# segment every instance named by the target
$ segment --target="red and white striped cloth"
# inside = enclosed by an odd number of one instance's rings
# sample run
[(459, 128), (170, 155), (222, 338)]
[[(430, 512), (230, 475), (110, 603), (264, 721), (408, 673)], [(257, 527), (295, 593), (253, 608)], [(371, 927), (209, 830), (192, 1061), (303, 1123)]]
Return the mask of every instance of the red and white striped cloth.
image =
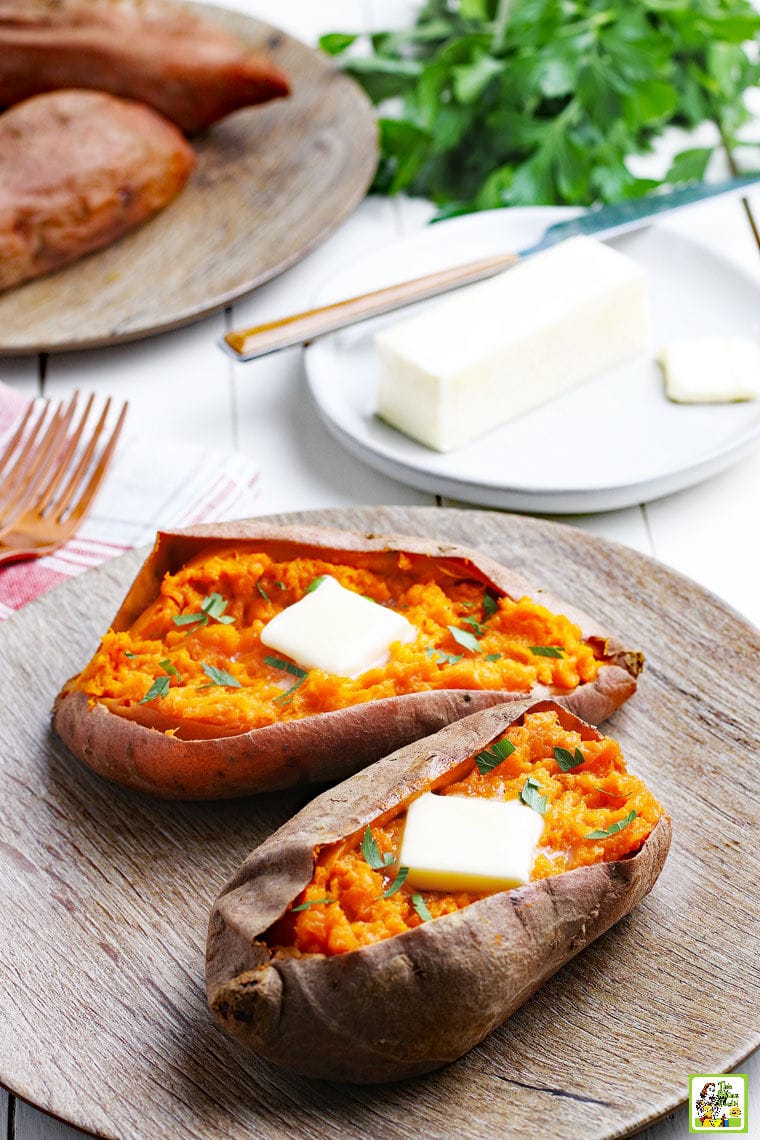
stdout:
[[(133, 547), (152, 543), (157, 530), (251, 516), (260, 472), (252, 461), (236, 453), (224, 453), (154, 437), (129, 436), (129, 418), (112, 464), (90, 512), (76, 536), (55, 553), (36, 560), (0, 565), (0, 621), (59, 583), (120, 554)], [(9, 434), (29, 403), (27, 398), (0, 382), (0, 440)]]

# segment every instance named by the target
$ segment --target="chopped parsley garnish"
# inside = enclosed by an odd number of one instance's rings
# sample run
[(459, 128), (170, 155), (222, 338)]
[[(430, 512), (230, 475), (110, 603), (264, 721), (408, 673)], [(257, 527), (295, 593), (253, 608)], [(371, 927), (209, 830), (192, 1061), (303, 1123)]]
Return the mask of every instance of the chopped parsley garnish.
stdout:
[(540, 795), (540, 786), (534, 777), (528, 777), (519, 797), (521, 801), (541, 815), (545, 814), (547, 799), (546, 795)]
[(409, 868), (401, 865), (394, 880), (382, 894), (381, 898), (389, 898), (401, 888), (406, 880), (409, 872)]
[(456, 642), (464, 648), (473, 652), (482, 653), (482, 650), (477, 639), (473, 633), (463, 630), (449, 624), (447, 628)]
[(129, 651), (125, 651), (125, 656), (128, 658), (136, 658), (137, 654), (134, 653)]
[(440, 663), (455, 664), (462, 660), (464, 654), (449, 654), (443, 651), (433, 647), (427, 647), (426, 652), (427, 656), (434, 658), (436, 663)]
[(478, 753), (475, 757), (475, 763), (480, 773), (484, 775), (490, 772), (515, 751), (515, 746), (507, 739), (503, 739), (496, 742), (489, 748)]
[(311, 582), (305, 589), (304, 594), (307, 594), (315, 590), (325, 579), (328, 575), (320, 575)]
[(301, 677), (292, 686), (278, 697), (274, 698), (273, 703), (278, 704), (285, 704), (290, 700), (295, 692), (299, 689), (306, 679), (307, 674)]
[(550, 658), (563, 658), (566, 649), (562, 646), (529, 646), (531, 653), (535, 655)]
[(554, 756), (560, 768), (563, 772), (567, 772), (584, 763), (585, 758), (578, 747), (572, 754), (569, 750), (559, 747), (554, 747)]
[(218, 686), (227, 687), (242, 687), (241, 683), (232, 675), (227, 671), (206, 663), (201, 662), (201, 666), (205, 674), (210, 678), (211, 686), (206, 687)]
[(469, 625), (472, 629), (476, 637), (480, 638), (484, 636), (486, 632), (484, 626), (472, 617), (463, 617), (462, 619), (463, 623)]
[(485, 660), (489, 662), (493, 662), (502, 659), (502, 653), (492, 653), (485, 656)]
[(287, 588), (285, 584), (285, 583), (280, 580), (275, 580), (274, 583), (275, 587), (276, 587), (281, 590), (285, 590)]
[(228, 603), (219, 593), (214, 592), (203, 600), (200, 612), (174, 615), (172, 620), (175, 625), (180, 626), (190, 625), (203, 626), (207, 625), (210, 619), (222, 624), (229, 624), (234, 622), (234, 616), (224, 614)]
[(304, 682), (309, 673), (293, 663), (271, 656), (264, 657), (264, 663), (272, 667), (280, 669), (297, 678), (296, 682), (290, 688), (274, 699), (274, 703), (279, 704), (287, 703), (292, 697), (297, 690)]
[(169, 658), (159, 661), (159, 667), (162, 668), (167, 675), (174, 675), (179, 681), (180, 677), (178, 669), (174, 666)]
[(271, 656), (264, 656), (264, 663), (270, 666), (284, 671), (298, 678), (302, 679), (307, 676), (307, 672), (295, 664), (285, 660)]
[(378, 844), (371, 832), (369, 824), (364, 833), (361, 844), (361, 852), (363, 857), (369, 866), (374, 870), (381, 870), (387, 867), (394, 862), (394, 858), (391, 853), (381, 854)]
[(269, 596), (262, 584), (260, 578), (256, 582), (256, 586), (257, 590), (260, 595), (264, 600), (269, 601)]
[(424, 900), (420, 894), (415, 893), (411, 895), (411, 902), (414, 909), (417, 914), (423, 922), (432, 920), (432, 916)]
[(626, 799), (627, 797), (625, 793), (621, 793), (615, 792), (605, 788), (600, 785), (596, 784), (592, 784), (593, 788), (601, 793), (617, 798), (622, 799)]
[(332, 898), (327, 897), (318, 899), (309, 900), (290, 908), (293, 912), (306, 910), (314, 906), (321, 905), (329, 905), (337, 901)]
[(166, 674), (155, 679), (145, 695), (139, 702), (141, 704), (148, 703), (158, 698), (162, 698), (166, 696), (169, 690), (170, 684), (170, 676)]
[(488, 620), (498, 609), (498, 600), (494, 595), (489, 592), (486, 592), (483, 600), (483, 605), (485, 620)]
[(636, 810), (632, 810), (622, 819), (613, 823), (605, 829), (597, 829), (585, 835), (584, 838), (589, 839), (600, 839), (610, 837), (623, 829), (633, 822), (638, 814)]

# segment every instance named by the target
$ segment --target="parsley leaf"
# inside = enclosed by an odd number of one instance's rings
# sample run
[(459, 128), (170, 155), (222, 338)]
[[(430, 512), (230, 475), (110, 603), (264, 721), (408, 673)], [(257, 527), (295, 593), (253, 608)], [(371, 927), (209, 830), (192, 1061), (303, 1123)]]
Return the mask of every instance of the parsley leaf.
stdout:
[(559, 747), (554, 747), (554, 756), (560, 768), (563, 772), (567, 772), (584, 763), (585, 759), (580, 749), (576, 748), (573, 754), (569, 750)]
[(304, 679), (307, 675), (307, 672), (295, 664), (285, 660), (271, 656), (264, 656), (264, 663), (272, 667), (280, 669), (298, 678)]
[(373, 870), (381, 870), (395, 862), (392, 853), (381, 854), (378, 844), (371, 832), (369, 824), (364, 833), (361, 844), (361, 850), (363, 858)]
[(489, 748), (478, 753), (475, 757), (475, 763), (480, 773), (484, 775), (487, 774), (500, 764), (505, 759), (515, 751), (515, 747), (508, 739), (504, 739), (497, 741)]
[(207, 625), (210, 619), (222, 624), (230, 624), (234, 622), (234, 616), (224, 614), (228, 603), (219, 593), (214, 592), (203, 600), (200, 612), (173, 615), (172, 621), (176, 626), (195, 625), (199, 627)]
[(169, 690), (170, 684), (170, 676), (166, 674), (155, 679), (145, 695), (138, 703), (141, 704), (148, 703), (158, 698), (162, 698), (166, 696)]
[(477, 639), (474, 634), (451, 625), (450, 624), (447, 628), (456, 642), (466, 649), (472, 652), (482, 653), (482, 649)]
[(589, 839), (600, 839), (612, 836), (626, 827), (636, 819), (638, 813), (635, 809), (622, 819), (613, 823), (605, 829), (596, 829), (585, 835), (584, 838)]
[(423, 922), (432, 920), (432, 916), (422, 896), (416, 892), (411, 895), (411, 902), (414, 909)]
[(210, 679), (212, 686), (233, 687), (242, 687), (240, 682), (232, 675), (226, 671), (209, 664), (201, 662), (201, 666), (204, 672)]
[(546, 795), (540, 795), (540, 786), (534, 777), (528, 777), (524, 786), (520, 793), (520, 800), (529, 807), (530, 807), (541, 815), (545, 814), (547, 799)]
[(290, 910), (293, 912), (306, 910), (314, 906), (321, 905), (329, 905), (337, 901), (336, 899), (325, 897), (319, 899), (309, 900), (297, 905), (291, 907)]
[(484, 596), (483, 603), (484, 615), (486, 621), (498, 611), (498, 600), (494, 595), (487, 591)]
[(318, 587), (325, 579), (328, 575), (321, 575), (311, 581), (311, 583), (304, 589), (304, 594), (308, 594), (318, 588)]
[(269, 596), (262, 584), (260, 579), (257, 579), (256, 584), (257, 591), (262, 598), (266, 601), (270, 600)]
[(566, 650), (561, 646), (529, 646), (531, 653), (537, 656), (552, 658), (562, 658)]
[(400, 866), (396, 876), (393, 881), (383, 893), (381, 898), (389, 898), (399, 890), (403, 885), (408, 875), (409, 868), (404, 866)]
[(426, 652), (427, 656), (432, 657), (436, 663), (440, 663), (455, 664), (462, 660), (464, 654), (449, 654), (443, 651), (433, 647), (427, 647)]

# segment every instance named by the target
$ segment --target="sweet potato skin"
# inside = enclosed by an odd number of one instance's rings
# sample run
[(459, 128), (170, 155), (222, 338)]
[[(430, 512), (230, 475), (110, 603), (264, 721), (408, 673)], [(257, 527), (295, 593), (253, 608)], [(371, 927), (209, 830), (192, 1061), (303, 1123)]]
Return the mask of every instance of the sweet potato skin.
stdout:
[[(135, 710), (117, 710), (116, 702), (92, 702), (69, 682), (56, 700), (53, 727), (75, 756), (108, 778), (138, 790), (171, 798), (198, 799), (242, 795), (297, 785), (340, 780), (394, 750), (471, 713), (529, 694), (476, 690), (434, 690), (374, 701), (281, 724), (274, 724), (234, 736), (194, 739), (165, 735), (166, 725), (143, 705), (136, 714), (153, 725), (129, 719)], [(643, 655), (627, 648), (597, 626), (590, 617), (541, 592), (524, 579), (471, 549), (417, 537), (372, 534), (309, 526), (276, 527), (254, 520), (160, 533), (153, 551), (139, 572), (111, 626), (116, 631), (126, 629), (158, 594), (164, 574), (176, 570), (200, 550), (237, 543), (263, 548), (279, 559), (317, 552), (344, 556), (392, 550), (433, 556), (516, 598), (527, 594), (580, 625), (585, 638), (600, 645), (607, 661), (595, 680), (562, 697), (562, 704), (595, 723), (610, 716), (635, 690)], [(529, 695), (535, 698), (551, 695), (542, 688)]]
[(0, 115), (0, 290), (58, 268), (113, 241), (164, 208), (183, 188), (195, 164), (193, 151), (177, 127), (144, 105), (95, 91), (69, 90), (34, 96)]
[(183, 6), (160, 0), (0, 0), (0, 106), (8, 106), (41, 92), (60, 88), (87, 87), (142, 101), (163, 114), (188, 133), (199, 131), (236, 109), (288, 94), (288, 80), (261, 54), (248, 51), (231, 36)]
[[(372, 1084), (423, 1074), (460, 1057), (521, 1006), (554, 972), (640, 902), (656, 881), (669, 849), (670, 823), (663, 815), (639, 852), (631, 858), (577, 869), (511, 891), (494, 894), (463, 909), (367, 947), (338, 956), (274, 957), (262, 937), (312, 878), (315, 848), (355, 834), (487, 744), (527, 712), (560, 707), (547, 701), (504, 705), (469, 717), (416, 744), (401, 749), (318, 797), (250, 854), (219, 895), (210, 918), (206, 969), (208, 1004), (225, 1029), (266, 1058), (309, 1077)], [(597, 731), (561, 709), (563, 725), (583, 732), (584, 739), (599, 738)]]

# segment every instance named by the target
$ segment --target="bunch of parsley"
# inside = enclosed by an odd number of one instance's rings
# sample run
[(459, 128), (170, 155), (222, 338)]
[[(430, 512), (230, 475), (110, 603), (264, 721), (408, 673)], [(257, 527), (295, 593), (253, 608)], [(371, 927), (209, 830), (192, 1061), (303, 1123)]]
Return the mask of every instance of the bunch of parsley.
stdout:
[[(438, 202), (441, 215), (506, 205), (543, 204), (589, 204), (639, 196), (659, 186), (702, 178), (712, 148), (693, 148), (679, 153), (662, 181), (635, 177), (625, 163), (630, 156), (645, 153), (669, 125), (693, 128), (708, 120), (717, 124), (724, 146), (733, 147), (737, 131), (749, 118), (743, 99), (748, 88), (760, 82), (760, 15), (749, 0), (427, 0), (412, 29), (372, 34), (368, 53), (350, 49), (342, 63), (385, 113), (380, 119), (381, 157), (373, 188), (382, 193), (408, 192)], [(322, 37), (321, 48), (337, 56), (351, 47), (358, 37), (336, 33)]]

